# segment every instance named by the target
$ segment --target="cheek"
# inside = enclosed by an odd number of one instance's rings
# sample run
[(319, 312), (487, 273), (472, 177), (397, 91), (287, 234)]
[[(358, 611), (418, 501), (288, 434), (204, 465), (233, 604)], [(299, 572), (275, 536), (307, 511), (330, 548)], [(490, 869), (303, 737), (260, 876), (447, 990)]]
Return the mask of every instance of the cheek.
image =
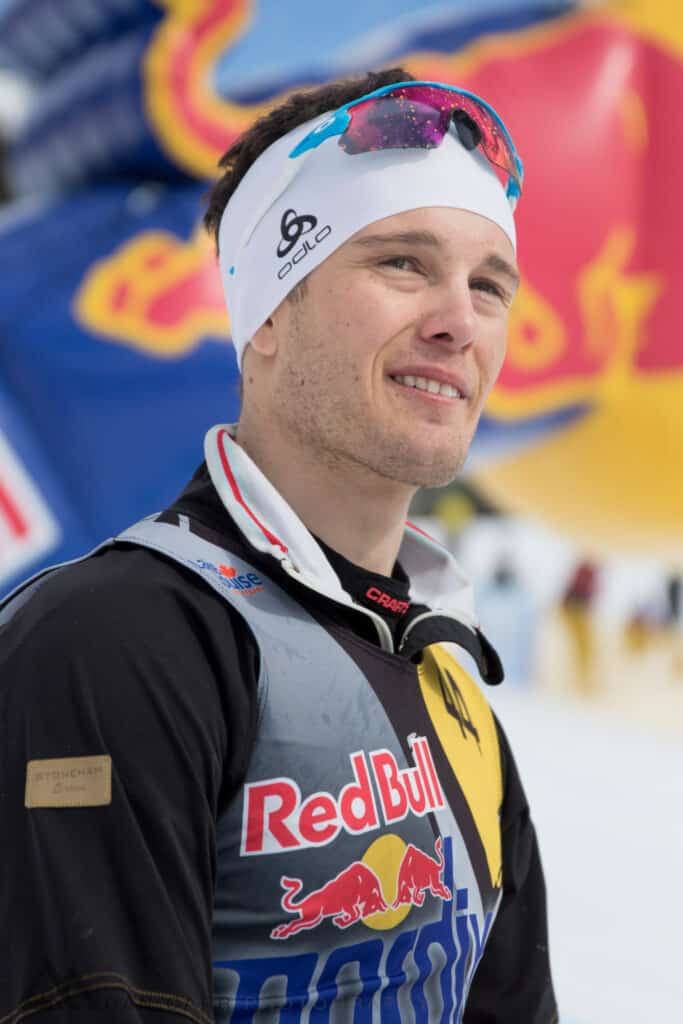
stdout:
[(507, 318), (504, 323), (496, 326), (487, 342), (486, 349), (486, 376), (489, 380), (491, 384), (496, 380), (502, 368), (506, 354), (507, 336)]
[(354, 282), (355, 286), (346, 288), (338, 281), (315, 279), (313, 274), (304, 301), (296, 307), (289, 326), (285, 359), (289, 370), (298, 366), (304, 371), (307, 386), (327, 388), (331, 385), (346, 392), (350, 386), (357, 395), (359, 382), (372, 375), (375, 357), (406, 321), (405, 312), (395, 297), (391, 301), (373, 281)]
[(308, 317), (303, 310), (288, 336), (281, 358), (278, 372), (281, 384), (306, 402), (316, 402), (327, 401), (350, 383), (355, 375), (353, 352), (349, 352), (349, 340), (353, 335), (346, 326), (350, 318), (334, 320), (326, 317), (322, 322), (314, 317)]
[(496, 355), (494, 379), (497, 379), (504, 364), (507, 347), (507, 337), (505, 333), (498, 346)]
[(495, 336), (490, 336), (483, 340), (479, 347), (478, 359), (480, 386), (479, 400), (478, 405), (481, 410), (495, 384), (503, 365), (506, 347), (505, 332), (496, 332)]

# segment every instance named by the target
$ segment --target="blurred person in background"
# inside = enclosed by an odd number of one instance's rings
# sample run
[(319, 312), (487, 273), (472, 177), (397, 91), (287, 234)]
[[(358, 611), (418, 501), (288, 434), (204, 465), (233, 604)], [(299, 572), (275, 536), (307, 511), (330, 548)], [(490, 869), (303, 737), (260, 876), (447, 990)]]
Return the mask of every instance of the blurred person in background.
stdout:
[(674, 574), (668, 577), (666, 586), (668, 603), (668, 619), (672, 641), (672, 663), (674, 676), (678, 682), (683, 676), (683, 619), (681, 594), (682, 590), (682, 582), (680, 574)]
[(481, 623), (488, 635), (494, 636), (505, 667), (506, 683), (530, 687), (534, 684), (536, 675), (534, 660), (534, 635), (536, 624), (536, 611), (528, 589), (511, 556), (507, 553), (500, 553), (488, 579), (477, 593), (477, 603)]
[(574, 667), (571, 677), (580, 694), (584, 696), (594, 695), (600, 689), (597, 674), (597, 647), (595, 613), (595, 604), (599, 587), (599, 567), (592, 561), (583, 558), (576, 566), (561, 598), (560, 607), (562, 618), (570, 641), (571, 655)]
[(498, 655), (476, 624), (469, 582), (450, 554), (405, 520), (416, 489), (446, 485), (458, 474), (504, 357), (507, 318), (518, 283), (513, 207), (521, 191), (522, 167), (504, 124), (484, 101), (448, 86), (415, 82), (400, 68), (297, 93), (252, 126), (224, 157), (204, 221), (216, 240), (244, 393), (239, 423), (208, 431), (204, 462), (172, 507), (139, 523), (85, 558), (28, 582), (0, 610), (4, 750), (0, 831), (5, 843), (3, 924), (13, 940), (1, 959), (0, 1018), (73, 1022), (78, 1012), (111, 1022), (287, 1020), (346, 1013), (359, 1020), (550, 1024), (558, 1019), (549, 964), (544, 878), (528, 805), (506, 737), (472, 675), (494, 684), (503, 678)]

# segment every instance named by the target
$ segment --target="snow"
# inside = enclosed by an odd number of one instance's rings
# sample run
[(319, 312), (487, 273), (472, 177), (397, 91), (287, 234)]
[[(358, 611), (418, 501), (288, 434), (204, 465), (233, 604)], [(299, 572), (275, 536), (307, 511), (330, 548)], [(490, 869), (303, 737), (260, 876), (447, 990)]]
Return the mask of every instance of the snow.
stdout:
[(575, 698), (502, 685), (501, 689), (487, 688), (487, 695), (506, 729), (519, 765), (539, 835), (548, 888), (551, 958), (562, 1024), (647, 1024), (681, 1019), (683, 896), (683, 744), (678, 736), (656, 731)]

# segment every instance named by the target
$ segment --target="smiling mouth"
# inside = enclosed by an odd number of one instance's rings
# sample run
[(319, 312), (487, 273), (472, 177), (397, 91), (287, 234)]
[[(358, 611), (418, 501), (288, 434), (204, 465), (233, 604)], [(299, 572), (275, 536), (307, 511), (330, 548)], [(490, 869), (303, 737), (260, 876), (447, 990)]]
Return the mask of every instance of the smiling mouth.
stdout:
[(428, 378), (417, 376), (404, 376), (396, 375), (391, 377), (393, 381), (406, 388), (418, 391), (430, 398), (443, 398), (451, 400), (462, 399), (465, 397), (459, 390), (449, 384), (438, 381)]

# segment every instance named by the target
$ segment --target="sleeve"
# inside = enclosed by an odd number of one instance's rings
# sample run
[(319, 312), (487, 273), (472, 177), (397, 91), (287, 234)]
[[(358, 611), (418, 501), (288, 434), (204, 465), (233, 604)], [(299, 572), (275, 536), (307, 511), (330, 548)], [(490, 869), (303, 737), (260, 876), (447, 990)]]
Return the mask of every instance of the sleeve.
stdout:
[(545, 884), (536, 834), (516, 764), (505, 733), (496, 720), (503, 766), (504, 796), (501, 819), (503, 867), (503, 892), (501, 904), (481, 961), (474, 976), (464, 1015), (464, 1024), (557, 1024), (558, 1013), (552, 982), (549, 955)]
[[(0, 631), (0, 830), (3, 852), (0, 904), (3, 938), (0, 959), (0, 1020), (58, 1024), (95, 1020), (102, 1024), (211, 1024), (211, 1000), (211, 927), (215, 865), (215, 825), (218, 809), (246, 766), (255, 705), (248, 688), (254, 667), (223, 601), (150, 552), (114, 552), (55, 574)], [(127, 558), (125, 583), (110, 569)], [(107, 800), (107, 757), (110, 762), (111, 794)], [(27, 763), (32, 765), (31, 786), (27, 790)]]

